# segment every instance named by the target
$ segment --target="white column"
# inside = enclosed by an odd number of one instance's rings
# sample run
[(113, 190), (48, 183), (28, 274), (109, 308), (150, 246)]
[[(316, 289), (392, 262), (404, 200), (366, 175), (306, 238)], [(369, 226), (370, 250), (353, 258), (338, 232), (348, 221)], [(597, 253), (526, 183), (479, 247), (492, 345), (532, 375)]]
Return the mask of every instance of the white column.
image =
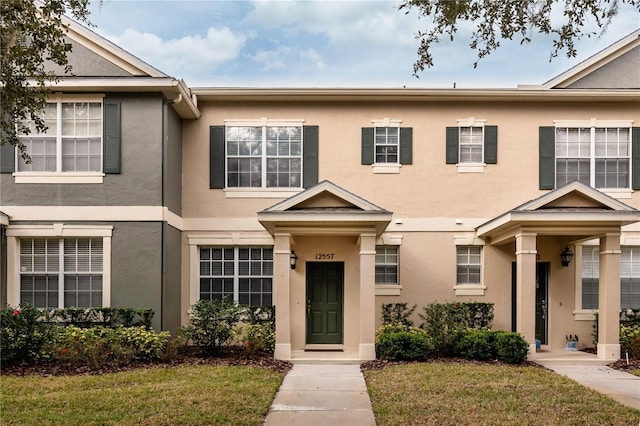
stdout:
[(359, 306), (360, 312), (359, 319), (360, 323), (359, 344), (359, 356), (360, 360), (374, 360), (376, 356), (375, 351), (375, 252), (376, 233), (361, 233), (360, 238), (360, 286), (359, 291), (360, 295)]
[(619, 329), (620, 294), (620, 234), (608, 234), (600, 238), (599, 269), (599, 301), (598, 324), (598, 334), (597, 357), (603, 359), (609, 359), (616, 360), (620, 358)]
[(275, 307), (276, 319), (276, 341), (274, 353), (274, 359), (291, 360), (291, 325), (290, 302), (290, 256), (291, 252), (290, 239), (290, 234), (286, 233), (275, 233), (273, 289), (273, 299)]
[(516, 329), (524, 338), (529, 344), (529, 359), (535, 358), (536, 349), (535, 340), (535, 313), (536, 291), (536, 262), (537, 254), (535, 233), (520, 233), (516, 235), (516, 268), (517, 272), (516, 287), (517, 291), (516, 310)]

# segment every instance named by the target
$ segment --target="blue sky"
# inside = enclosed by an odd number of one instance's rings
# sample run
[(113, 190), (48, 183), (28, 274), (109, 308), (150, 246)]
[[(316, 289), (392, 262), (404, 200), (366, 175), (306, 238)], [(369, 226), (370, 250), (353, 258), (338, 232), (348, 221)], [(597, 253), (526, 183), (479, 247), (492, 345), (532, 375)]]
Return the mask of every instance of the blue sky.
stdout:
[(463, 24), (454, 42), (444, 41), (433, 49), (436, 66), (421, 73), (419, 79), (412, 75), (418, 42), (413, 36), (428, 20), (418, 18), (417, 13), (406, 14), (397, 9), (398, 2), (385, 0), (265, 1), (233, 1), (211, 0), (186, 1), (136, 0), (105, 0), (92, 2), (92, 21), (96, 26), (94, 30), (165, 73), (185, 80), (189, 86), (298, 87), (452, 87), (454, 81), (459, 88), (490, 87), (515, 87), (519, 84), (541, 84), (580, 62), (640, 27), (640, 14), (632, 8), (624, 8), (603, 36), (578, 42), (578, 57), (567, 59), (563, 54), (549, 63), (552, 40), (535, 34), (532, 44), (522, 45), (517, 41), (505, 41), (500, 49), (481, 61), (476, 69), (472, 67), (477, 55), (468, 47), (470, 29)]

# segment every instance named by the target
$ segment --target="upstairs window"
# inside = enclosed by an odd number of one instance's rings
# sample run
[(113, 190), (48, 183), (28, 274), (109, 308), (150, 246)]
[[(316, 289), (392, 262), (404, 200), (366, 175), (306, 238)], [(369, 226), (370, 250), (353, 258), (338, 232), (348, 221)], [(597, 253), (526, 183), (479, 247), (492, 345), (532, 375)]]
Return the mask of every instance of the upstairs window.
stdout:
[(33, 121), (27, 120), (20, 123), (31, 131), (27, 134), (18, 135), (20, 142), (24, 144), (31, 159), (31, 163), (27, 163), (21, 156), (17, 154), (17, 172), (28, 173), (64, 173), (68, 172), (85, 173), (97, 173), (102, 172), (102, 153), (103, 115), (101, 102), (65, 102), (60, 101), (53, 103), (48, 103), (43, 113), (47, 129), (42, 132), (38, 132)]
[(232, 188), (302, 188), (302, 126), (257, 126), (253, 127), (237, 126), (226, 126), (227, 187)]
[(375, 127), (375, 163), (391, 163), (395, 164), (398, 163), (399, 141), (399, 127)]
[(630, 128), (583, 128), (557, 127), (555, 140), (556, 154), (556, 185), (560, 186), (576, 180), (595, 188), (609, 189), (630, 187), (630, 155), (631, 149)]
[(640, 127), (632, 127), (631, 120), (599, 120), (593, 119), (584, 121), (555, 121), (555, 126), (539, 126), (539, 189), (546, 190), (553, 189), (574, 181), (602, 190), (617, 198), (630, 198), (632, 189), (640, 189), (640, 156), (631, 153), (640, 151)]
[(458, 172), (483, 172), (486, 164), (497, 164), (497, 126), (493, 125), (486, 125), (486, 120), (469, 117), (470, 118), (457, 120), (459, 126), (446, 128), (446, 164), (458, 164)]

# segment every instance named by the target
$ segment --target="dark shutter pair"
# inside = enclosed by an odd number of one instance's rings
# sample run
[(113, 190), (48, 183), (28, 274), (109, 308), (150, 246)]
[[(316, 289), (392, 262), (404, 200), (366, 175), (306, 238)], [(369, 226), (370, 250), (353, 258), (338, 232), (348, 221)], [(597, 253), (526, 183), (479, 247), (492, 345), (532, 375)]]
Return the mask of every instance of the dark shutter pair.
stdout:
[[(484, 126), (484, 144), (483, 149), (484, 163), (489, 164), (497, 164), (497, 126)], [(459, 160), (459, 127), (446, 127), (446, 164), (458, 164)]]
[[(225, 160), (225, 126), (210, 126), (210, 189), (221, 189), (225, 188)], [(318, 126), (303, 126), (303, 187), (308, 188), (318, 183)]]
[[(369, 127), (367, 128), (362, 128), (361, 141), (361, 164), (366, 165), (371, 165), (375, 163), (375, 136), (373, 127)], [(412, 164), (412, 128), (408, 127), (401, 127), (400, 130), (399, 157), (399, 163), (405, 165)]]
[[(105, 100), (103, 104), (103, 172), (110, 174), (118, 174), (121, 170), (121, 106), (119, 102)], [(15, 147), (9, 144), (5, 144), (0, 147), (0, 173), (12, 173), (16, 170), (15, 163)]]
[[(555, 127), (551, 126), (544, 126), (539, 128), (539, 189), (544, 190), (549, 190), (554, 189), (555, 185)], [(640, 189), (640, 127), (632, 127), (632, 144), (631, 148), (632, 152), (631, 162), (632, 172), (632, 179), (631, 186), (634, 191)]]

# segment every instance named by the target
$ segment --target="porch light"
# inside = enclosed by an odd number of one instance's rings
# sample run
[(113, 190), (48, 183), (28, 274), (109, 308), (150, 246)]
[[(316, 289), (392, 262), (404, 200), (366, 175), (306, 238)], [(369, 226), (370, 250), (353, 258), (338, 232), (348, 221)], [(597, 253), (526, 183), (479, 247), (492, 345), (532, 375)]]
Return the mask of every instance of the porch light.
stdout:
[(292, 270), (296, 269), (296, 262), (298, 258), (298, 257), (295, 252), (295, 251), (292, 250), (291, 252), (290, 259), (290, 266)]
[(568, 267), (574, 256), (574, 254), (571, 249), (567, 246), (562, 252), (561, 255), (562, 263), (563, 267)]

